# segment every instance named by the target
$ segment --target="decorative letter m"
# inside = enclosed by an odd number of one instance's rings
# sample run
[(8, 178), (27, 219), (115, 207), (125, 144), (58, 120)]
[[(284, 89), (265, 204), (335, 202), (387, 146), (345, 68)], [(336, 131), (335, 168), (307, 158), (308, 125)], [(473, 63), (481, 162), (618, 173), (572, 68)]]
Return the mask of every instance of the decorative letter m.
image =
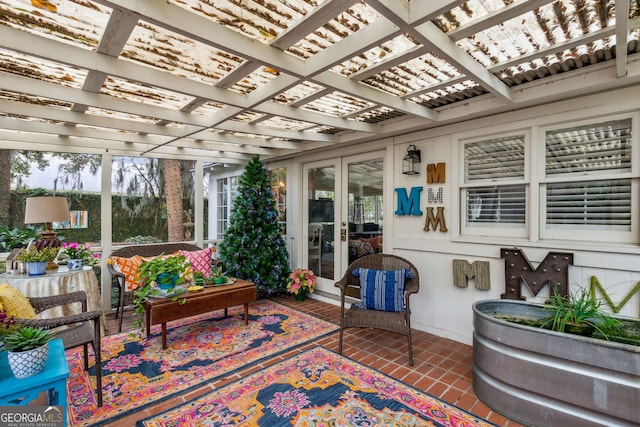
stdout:
[(422, 187), (412, 187), (409, 195), (408, 196), (405, 188), (396, 188), (395, 190), (397, 194), (397, 209), (395, 212), (396, 215), (413, 215), (418, 216), (422, 215), (422, 211), (420, 209), (420, 195), (423, 189)]
[(549, 252), (541, 263), (534, 269), (524, 253), (519, 249), (503, 249), (501, 251), (501, 256), (505, 261), (505, 293), (500, 296), (504, 299), (524, 300), (521, 294), (521, 284), (526, 285), (535, 297), (545, 285), (549, 285), (551, 295), (555, 290), (561, 295), (568, 295), (568, 272), (569, 266), (573, 264), (573, 253)]

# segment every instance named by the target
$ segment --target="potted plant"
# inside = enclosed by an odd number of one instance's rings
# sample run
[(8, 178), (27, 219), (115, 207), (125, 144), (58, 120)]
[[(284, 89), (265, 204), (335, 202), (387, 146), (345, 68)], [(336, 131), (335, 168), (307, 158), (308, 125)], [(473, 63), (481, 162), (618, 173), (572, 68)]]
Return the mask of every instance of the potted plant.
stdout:
[(287, 285), (287, 290), (295, 295), (296, 300), (303, 301), (308, 293), (313, 293), (317, 282), (317, 278), (313, 271), (308, 269), (296, 269), (289, 274), (289, 281)]
[(216, 285), (225, 284), (229, 282), (229, 278), (223, 270), (223, 266), (219, 263), (216, 267), (212, 269), (210, 277), (204, 277), (202, 273), (198, 271), (193, 271), (193, 280), (195, 284), (203, 287)]
[(175, 287), (185, 281), (185, 276), (190, 267), (184, 255), (172, 255), (170, 256), (160, 255), (142, 263), (138, 270), (138, 277), (141, 284), (148, 285), (155, 283), (158, 288), (168, 293), (172, 292)]
[[(511, 419), (527, 425), (588, 425), (594, 418), (604, 425), (625, 424), (640, 425), (640, 412), (629, 409), (640, 395), (640, 371), (638, 367), (640, 320), (604, 312), (587, 290), (571, 296), (552, 296), (547, 304), (503, 299), (478, 301), (473, 304), (473, 349), (474, 371), (473, 387), (477, 397), (490, 407)], [(571, 322), (588, 324), (595, 331), (589, 336), (572, 333)], [(578, 385), (568, 391), (567, 384)]]
[(93, 258), (93, 254), (91, 250), (91, 245), (87, 244), (81, 244), (77, 242), (70, 242), (72, 243), (63, 242), (59, 254), (62, 259), (66, 259), (69, 270), (78, 270), (83, 268), (85, 264), (90, 265)]
[(190, 266), (184, 255), (173, 255), (167, 256), (163, 254), (142, 263), (138, 269), (138, 278), (140, 285), (134, 292), (134, 312), (136, 316), (135, 326), (142, 326), (142, 318), (145, 311), (144, 303), (148, 297), (162, 295), (167, 296), (171, 295), (175, 298), (185, 290), (181, 289), (176, 289), (176, 287), (185, 281), (191, 270)]
[(51, 333), (47, 330), (34, 326), (22, 326), (16, 326), (14, 330), (4, 337), (3, 349), (8, 351), (8, 360), (11, 370), (16, 378), (26, 378), (37, 374), (43, 371), (45, 367), (48, 354), (48, 343), (52, 338)]
[(46, 247), (39, 250), (34, 246), (30, 246), (19, 253), (16, 258), (27, 264), (27, 271), (30, 276), (43, 275), (46, 273), (47, 265), (55, 259), (60, 248), (54, 247)]
[(224, 272), (221, 264), (218, 264), (212, 271), (212, 279), (215, 284), (222, 284), (226, 283), (228, 279)]
[(591, 335), (595, 329), (606, 339), (608, 339), (608, 333), (615, 333), (619, 332), (621, 322), (607, 313), (601, 310), (601, 302), (592, 297), (587, 289), (581, 289), (578, 293), (567, 295), (559, 295), (556, 290), (548, 301), (544, 304), (544, 308), (549, 314), (541, 319), (540, 327), (549, 329), (560, 332), (574, 333), (582, 335)]

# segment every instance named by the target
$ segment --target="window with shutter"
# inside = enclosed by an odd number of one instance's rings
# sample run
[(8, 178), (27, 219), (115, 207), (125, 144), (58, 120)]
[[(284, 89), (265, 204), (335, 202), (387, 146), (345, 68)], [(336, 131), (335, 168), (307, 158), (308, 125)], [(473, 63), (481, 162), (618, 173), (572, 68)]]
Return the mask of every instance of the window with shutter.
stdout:
[(546, 240), (621, 243), (639, 243), (640, 214), (638, 210), (638, 172), (632, 164), (632, 151), (638, 147), (637, 135), (631, 136), (637, 114), (585, 120), (571, 124), (542, 127), (539, 131), (507, 134), (497, 138), (478, 138), (460, 142), (461, 160), (464, 166), (459, 175), (460, 237), (467, 236), (509, 237), (533, 240)]
[[(542, 237), (549, 238), (568, 238), (581, 240), (630, 241), (633, 237), (630, 232), (632, 228), (631, 131), (631, 119), (626, 119), (561, 129), (545, 131), (545, 182), (542, 187), (544, 214)], [(594, 232), (580, 236), (570, 232), (576, 230), (588, 230)], [(561, 230), (568, 230), (570, 233), (562, 234)]]
[[(461, 199), (463, 203), (464, 221), (462, 225), (464, 234), (486, 234), (485, 228), (521, 228), (524, 232), (526, 213), (525, 152), (525, 135), (514, 135), (505, 137), (468, 143), (464, 143), (464, 183), (461, 187)], [(491, 235), (500, 233), (495, 231), (490, 231)]]

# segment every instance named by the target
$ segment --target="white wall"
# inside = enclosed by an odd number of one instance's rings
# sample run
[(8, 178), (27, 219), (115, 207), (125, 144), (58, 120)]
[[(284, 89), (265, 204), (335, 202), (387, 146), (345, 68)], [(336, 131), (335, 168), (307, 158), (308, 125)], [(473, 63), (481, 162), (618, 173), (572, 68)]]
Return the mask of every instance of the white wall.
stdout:
[[(459, 139), (494, 134), (519, 129), (535, 134), (541, 127), (564, 122), (571, 123), (585, 118), (630, 112), (634, 112), (634, 185), (637, 193), (640, 150), (638, 151), (638, 112), (639, 86), (623, 90), (555, 103), (401, 136), (387, 142), (393, 153), (393, 170), (393, 188), (407, 188), (422, 186), (421, 207), (423, 211), (426, 205), (426, 192), (428, 187), (443, 186), (445, 216), (448, 232), (434, 231), (423, 231), (426, 216), (386, 216), (385, 251), (410, 259), (420, 269), (421, 289), (417, 296), (412, 297), (412, 327), (468, 344), (472, 344), (472, 305), (475, 301), (500, 298), (505, 286), (504, 262), (500, 257), (500, 249), (517, 247), (521, 249), (536, 268), (550, 250), (574, 253), (574, 264), (569, 273), (569, 290), (589, 286), (591, 276), (595, 275), (617, 305), (640, 280), (640, 247), (636, 244), (614, 243), (610, 244), (565, 240), (544, 241), (536, 237), (526, 239), (509, 237), (499, 238), (476, 237), (469, 238), (460, 234), (457, 174), (461, 166), (458, 151)], [(466, 288), (454, 287), (452, 262), (456, 259), (490, 262), (490, 290), (477, 290), (472, 279)], [(406, 176), (401, 174), (401, 162), (409, 143), (422, 150), (422, 173), (418, 176)], [(426, 183), (426, 164), (446, 162), (446, 183), (437, 185)], [(619, 314), (640, 317), (640, 295), (635, 294)], [(537, 298), (529, 298), (540, 302), (549, 292), (545, 287)], [(532, 218), (532, 235), (536, 235), (537, 218)], [(335, 157), (338, 151), (333, 149), (327, 156)], [(370, 150), (370, 146), (363, 144), (362, 150)], [(633, 206), (637, 210), (638, 202), (637, 195)], [(393, 202), (395, 211), (396, 198), (394, 193)], [(527, 296), (524, 286), (521, 294)]]

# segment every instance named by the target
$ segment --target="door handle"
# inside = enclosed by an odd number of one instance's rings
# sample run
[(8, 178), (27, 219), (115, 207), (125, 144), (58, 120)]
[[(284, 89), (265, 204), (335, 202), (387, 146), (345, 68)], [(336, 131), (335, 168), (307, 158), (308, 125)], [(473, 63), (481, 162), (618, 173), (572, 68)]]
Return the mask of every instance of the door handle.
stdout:
[(341, 228), (341, 241), (347, 241), (347, 230), (345, 228)]

